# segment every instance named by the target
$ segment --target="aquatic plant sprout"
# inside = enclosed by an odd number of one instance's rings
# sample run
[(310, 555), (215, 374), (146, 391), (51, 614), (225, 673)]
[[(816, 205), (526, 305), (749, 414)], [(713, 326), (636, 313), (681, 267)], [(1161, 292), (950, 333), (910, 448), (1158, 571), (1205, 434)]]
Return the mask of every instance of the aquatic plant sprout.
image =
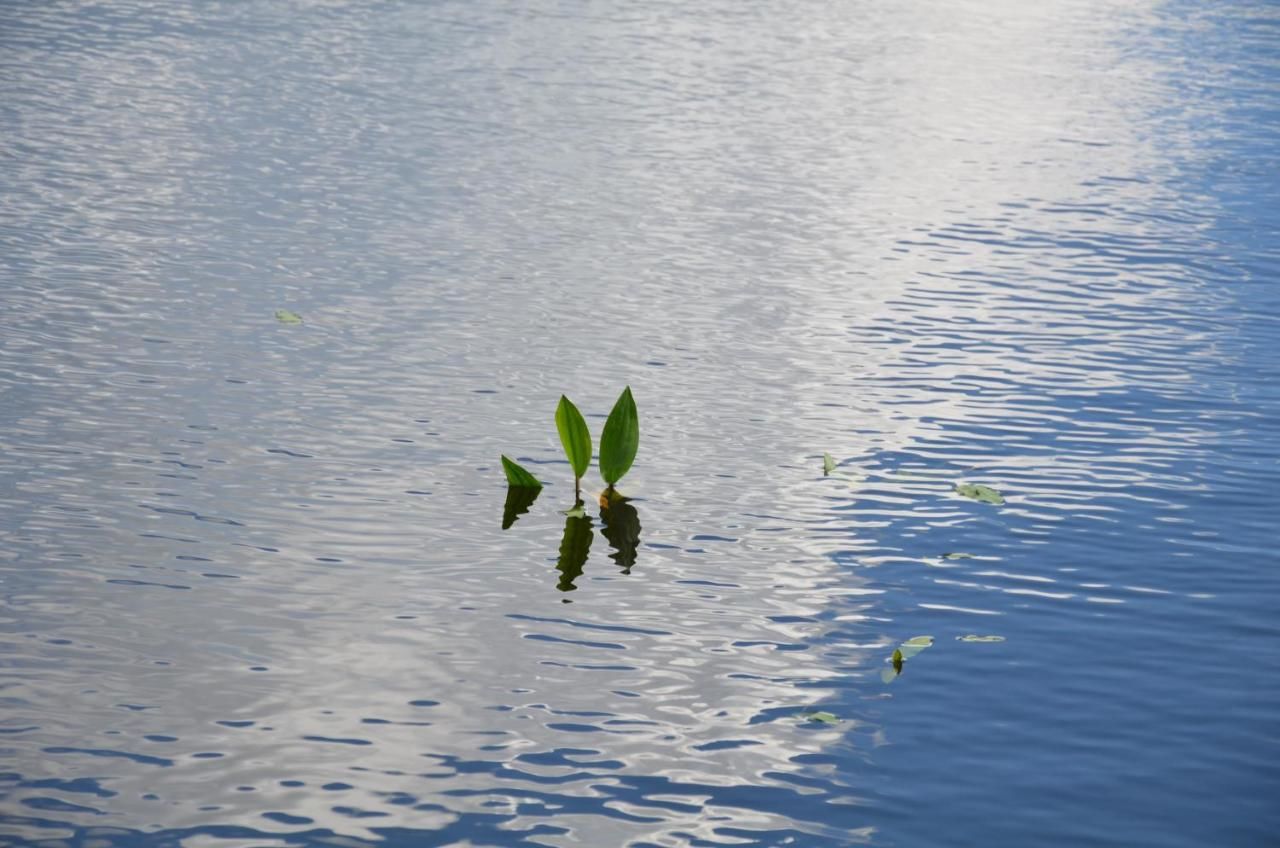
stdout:
[[(607, 419), (601, 436), (599, 462), (602, 476), (611, 492), (615, 485), (631, 468), (638, 450), (639, 438), (638, 412), (629, 385), (621, 393)], [(590, 431), (582, 414), (567, 396), (562, 395), (555, 413), (555, 421), (560, 441), (575, 476), (575, 493), (580, 492), (580, 481), (590, 466), (592, 455), (592, 443)], [(501, 458), (508, 485), (513, 488), (540, 488), (542, 483), (504, 454)]]
[(566, 396), (562, 395), (555, 414), (555, 420), (561, 443), (575, 475), (575, 492), (579, 487), (579, 482), (589, 467), (592, 455), (592, 442), (586, 422), (578, 409)]
[(605, 424), (601, 439), (599, 464), (603, 479), (611, 489), (625, 475), (632, 465), (638, 449), (639, 437), (638, 413), (629, 385), (623, 391), (616, 402)]

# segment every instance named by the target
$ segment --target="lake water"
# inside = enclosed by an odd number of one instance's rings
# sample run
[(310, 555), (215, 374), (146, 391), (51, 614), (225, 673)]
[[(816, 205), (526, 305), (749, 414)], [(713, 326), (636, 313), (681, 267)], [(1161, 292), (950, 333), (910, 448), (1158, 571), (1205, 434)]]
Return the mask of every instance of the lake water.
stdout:
[[(0, 22), (0, 844), (51, 846), (837, 846), (1272, 846), (1280, 820), (1280, 6), (1261, 2), (851, 0), (847, 2), (192, 2), (4, 3)], [(632, 386), (643, 430), (625, 509), (601, 516), (591, 469), (586, 518), (565, 518), (574, 490), (552, 419), (561, 392), (579, 403), (596, 437), (617, 394)], [(504, 531), (503, 452), (549, 483), (530, 510)], [(893, 672), (894, 648), (923, 635), (930, 644)], [(1002, 506), (963, 497), (955, 483), (998, 489)]]

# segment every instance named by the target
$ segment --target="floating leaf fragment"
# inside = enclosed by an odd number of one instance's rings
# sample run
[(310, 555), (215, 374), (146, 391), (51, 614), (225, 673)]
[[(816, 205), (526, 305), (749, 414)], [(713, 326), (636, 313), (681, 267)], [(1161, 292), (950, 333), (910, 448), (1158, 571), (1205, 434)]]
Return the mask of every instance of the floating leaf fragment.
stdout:
[(995, 635), (978, 635), (970, 634), (956, 637), (958, 641), (981, 643), (991, 643), (1004, 642), (1006, 637)]
[(897, 665), (897, 661), (902, 660), (908, 660), (924, 649), (933, 646), (933, 637), (911, 637), (893, 651), (893, 664)]
[(840, 723), (841, 719), (829, 712), (823, 711), (801, 713), (802, 718), (812, 722), (832, 725)]
[(953, 485), (955, 492), (961, 495), (980, 502), (996, 505), (1001, 505), (1005, 503), (1005, 498), (996, 490), (986, 485), (965, 483), (957, 483)]
[(902, 673), (905, 661), (933, 645), (934, 639), (930, 636), (917, 636), (904, 641), (900, 646), (896, 648), (890, 658), (891, 668), (882, 669), (881, 677), (884, 682), (889, 683)]
[(543, 484), (518, 464), (502, 454), (501, 461), (506, 478), (510, 487), (540, 489)]
[(962, 552), (949, 552), (943, 554), (943, 558), (949, 560), (953, 560), (970, 559), (975, 558), (973, 554)]
[(823, 464), (824, 476), (827, 476), (836, 469), (837, 464), (833, 457), (828, 453), (823, 452)]
[(283, 324), (292, 325), (302, 324), (303, 320), (301, 316), (295, 312), (285, 309), (277, 309), (274, 314), (277, 321)]
[(933, 645), (934, 641), (933, 637), (929, 636), (916, 636), (902, 643), (899, 649), (895, 650), (895, 656), (900, 654), (903, 659), (908, 659)]

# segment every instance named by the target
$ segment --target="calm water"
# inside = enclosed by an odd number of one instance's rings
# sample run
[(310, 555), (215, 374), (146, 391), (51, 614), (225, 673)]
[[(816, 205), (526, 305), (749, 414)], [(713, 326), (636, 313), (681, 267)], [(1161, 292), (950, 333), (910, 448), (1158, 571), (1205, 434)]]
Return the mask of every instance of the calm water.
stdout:
[[(1280, 7), (1263, 2), (877, 2), (193, 2), (4, 3), (0, 24), (0, 843), (56, 846), (890, 846), (1270, 846), (1280, 828), (1280, 288)], [(596, 435), (619, 389), (630, 383), (642, 412), (642, 450), (625, 486), (633, 513), (565, 519), (573, 488), (551, 418), (561, 391), (580, 403)], [(551, 483), (528, 512), (504, 532), (504, 451)], [(893, 648), (918, 635), (935, 640), (892, 675)], [(1002, 507), (956, 495), (964, 481), (1001, 490)]]

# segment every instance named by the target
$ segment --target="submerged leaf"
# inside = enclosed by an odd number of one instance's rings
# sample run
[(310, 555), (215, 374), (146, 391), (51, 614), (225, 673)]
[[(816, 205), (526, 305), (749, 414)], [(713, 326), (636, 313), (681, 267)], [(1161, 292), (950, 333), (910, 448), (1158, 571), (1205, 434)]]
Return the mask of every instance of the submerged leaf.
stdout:
[(882, 680), (888, 683), (902, 673), (905, 661), (931, 646), (935, 640), (930, 636), (917, 636), (907, 640), (894, 650), (890, 658), (892, 669), (884, 669), (881, 673)]
[(503, 454), (501, 460), (504, 472), (509, 486), (515, 488), (525, 488), (540, 489), (543, 484), (521, 466)]
[(638, 413), (629, 385), (623, 391), (616, 402), (604, 426), (601, 438), (599, 463), (602, 476), (609, 486), (615, 485), (630, 469), (638, 450), (639, 434)]
[(815, 711), (801, 714), (804, 719), (814, 722), (819, 723), (832, 725), (840, 723), (841, 719), (829, 712), (823, 711)]
[(895, 655), (901, 654), (903, 659), (908, 659), (933, 645), (934, 639), (930, 636), (916, 636), (902, 643), (900, 647), (895, 651)]
[(590, 434), (583, 416), (577, 408), (567, 397), (562, 395), (555, 414), (555, 419), (560, 439), (566, 455), (570, 462), (576, 478), (581, 478), (589, 467), (592, 454), (592, 448)]
[(823, 453), (823, 462), (824, 476), (826, 476), (836, 469), (837, 464), (833, 457), (828, 453)]
[(972, 634), (955, 637), (960, 641), (966, 642), (989, 643), (1004, 642), (1006, 637), (995, 635), (975, 635)]
[(304, 323), (302, 317), (298, 314), (290, 310), (284, 309), (277, 309), (274, 314), (277, 321), (283, 324), (295, 325)]
[(990, 487), (979, 484), (957, 483), (953, 484), (955, 492), (965, 497), (985, 503), (996, 505), (1001, 505), (1005, 503), (1003, 496), (996, 490)]

